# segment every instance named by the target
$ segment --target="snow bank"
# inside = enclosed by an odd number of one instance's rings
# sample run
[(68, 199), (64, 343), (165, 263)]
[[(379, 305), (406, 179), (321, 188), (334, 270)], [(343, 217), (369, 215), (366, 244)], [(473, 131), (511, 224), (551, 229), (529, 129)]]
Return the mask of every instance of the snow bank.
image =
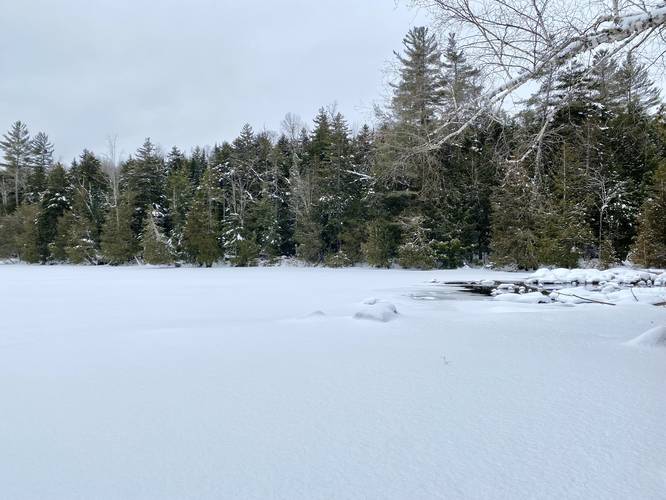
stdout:
[(372, 320), (382, 322), (387, 322), (398, 317), (397, 307), (393, 304), (388, 302), (382, 302), (375, 299), (366, 299), (352, 317), (355, 319)]
[(642, 287), (620, 288), (612, 286), (606, 286), (600, 290), (591, 290), (583, 286), (569, 287), (554, 291), (549, 295), (552, 299), (558, 302), (570, 304), (579, 304), (593, 302), (603, 302), (612, 304), (633, 305), (631, 304), (646, 305), (655, 305), (666, 302), (666, 288), (662, 287)]
[(666, 272), (659, 274), (655, 277), (654, 282), (655, 286), (666, 286)]
[(636, 270), (628, 268), (615, 268), (602, 271), (597, 269), (566, 269), (562, 268), (552, 269), (543, 268), (538, 270), (527, 278), (526, 282), (532, 284), (553, 284), (576, 283), (596, 284), (608, 282), (614, 282), (624, 284), (636, 284), (642, 281), (646, 283), (655, 281), (659, 276), (663, 277), (665, 273), (660, 275), (656, 273), (652, 272)]
[(666, 325), (661, 325), (648, 330), (637, 337), (627, 342), (626, 345), (632, 346), (655, 347), (666, 347)]
[(529, 304), (551, 303), (553, 301), (550, 296), (545, 295), (539, 292), (532, 292), (528, 293), (521, 294), (511, 293), (504, 293), (494, 296), (493, 300), (504, 302), (522, 303)]

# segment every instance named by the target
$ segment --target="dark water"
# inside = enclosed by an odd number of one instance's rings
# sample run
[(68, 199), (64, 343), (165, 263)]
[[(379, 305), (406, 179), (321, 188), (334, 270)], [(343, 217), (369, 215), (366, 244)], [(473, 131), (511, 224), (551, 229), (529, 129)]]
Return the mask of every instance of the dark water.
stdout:
[(455, 285), (433, 285), (429, 287), (425, 287), (413, 291), (408, 294), (411, 299), (421, 301), (464, 300), (486, 300), (490, 297), (487, 294), (474, 290)]

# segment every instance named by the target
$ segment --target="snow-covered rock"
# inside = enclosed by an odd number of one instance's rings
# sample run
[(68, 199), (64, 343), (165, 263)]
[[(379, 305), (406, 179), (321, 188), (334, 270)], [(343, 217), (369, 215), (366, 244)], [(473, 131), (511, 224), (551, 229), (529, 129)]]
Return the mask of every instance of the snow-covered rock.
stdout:
[(629, 268), (614, 268), (603, 271), (596, 269), (566, 269), (562, 268), (552, 269), (543, 268), (538, 270), (528, 277), (526, 283), (543, 284), (562, 284), (571, 283), (596, 284), (613, 282), (621, 284), (634, 284), (643, 281), (653, 281), (658, 275), (652, 272), (636, 270)]
[(394, 304), (387, 302), (380, 302), (375, 299), (374, 302), (368, 304), (367, 299), (356, 312), (353, 316), (354, 319), (371, 320), (382, 322), (387, 322), (397, 318), (398, 314), (397, 308)]
[(660, 325), (647, 331), (635, 338), (627, 342), (625, 344), (631, 346), (654, 347), (659, 347), (666, 348), (666, 325)]
[(498, 296), (504, 294), (514, 294), (516, 291), (516, 286), (517, 285), (504, 283), (497, 286), (497, 288), (492, 291), (492, 295), (494, 296)]
[(656, 286), (666, 286), (666, 272), (654, 276), (656, 277), (653, 280), (653, 284)]

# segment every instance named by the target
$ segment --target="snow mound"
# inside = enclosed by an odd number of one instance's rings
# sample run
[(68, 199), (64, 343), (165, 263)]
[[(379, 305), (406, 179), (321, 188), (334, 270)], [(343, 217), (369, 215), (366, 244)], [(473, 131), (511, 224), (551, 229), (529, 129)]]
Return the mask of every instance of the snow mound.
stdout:
[(505, 293), (494, 296), (493, 300), (497, 301), (519, 303), (531, 304), (552, 303), (552, 298), (539, 292), (531, 292), (529, 293), (520, 294), (512, 293)]
[(561, 303), (574, 304), (579, 304), (595, 302), (599, 302), (620, 305), (657, 305), (666, 302), (666, 289), (662, 287), (640, 288), (642, 287), (622, 288), (622, 289), (607, 285), (599, 291), (590, 290), (582, 286), (576, 287), (567, 287), (553, 291), (550, 295), (551, 299)]
[(394, 304), (386, 302), (379, 302), (375, 300), (371, 305), (366, 300), (353, 316), (354, 319), (370, 320), (382, 322), (387, 322), (393, 320), (399, 315), (396, 307)]
[(614, 268), (603, 271), (596, 269), (566, 269), (562, 268), (552, 269), (543, 268), (538, 270), (528, 277), (525, 282), (535, 284), (552, 284), (571, 283), (598, 284), (612, 282), (624, 284), (635, 284), (642, 281), (646, 282), (655, 280), (658, 276), (656, 273), (625, 268)]
[(494, 296), (498, 296), (504, 294), (514, 294), (518, 291), (518, 287), (517, 286), (513, 284), (504, 283), (499, 285), (494, 289), (492, 293)]
[(304, 316), (304, 318), (315, 318), (322, 317), (326, 316), (326, 313), (324, 311), (320, 310), (316, 310)]
[(666, 272), (665, 272), (656, 276), (654, 280), (654, 284), (657, 286), (666, 286)]
[(642, 334), (626, 343), (626, 345), (632, 346), (655, 347), (662, 347), (666, 348), (666, 325), (661, 325), (648, 330)]

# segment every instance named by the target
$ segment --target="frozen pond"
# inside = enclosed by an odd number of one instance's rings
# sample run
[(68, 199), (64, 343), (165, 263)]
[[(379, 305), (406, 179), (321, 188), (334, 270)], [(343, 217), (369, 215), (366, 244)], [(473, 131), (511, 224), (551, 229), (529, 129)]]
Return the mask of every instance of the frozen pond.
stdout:
[(613, 307), (586, 304), (567, 307), (505, 303), (440, 285), (445, 281), (521, 279), (520, 275), (474, 270), (417, 272), (396, 270), (279, 268), (245, 269), (174, 269), (0, 265), (0, 303), (4, 313), (0, 335), (0, 497), (14, 500), (91, 498), (98, 499), (386, 499), (482, 498), (521, 499), (660, 499), (666, 489), (666, 397), (666, 348), (627, 343), (665, 320), (664, 308), (632, 304)]

